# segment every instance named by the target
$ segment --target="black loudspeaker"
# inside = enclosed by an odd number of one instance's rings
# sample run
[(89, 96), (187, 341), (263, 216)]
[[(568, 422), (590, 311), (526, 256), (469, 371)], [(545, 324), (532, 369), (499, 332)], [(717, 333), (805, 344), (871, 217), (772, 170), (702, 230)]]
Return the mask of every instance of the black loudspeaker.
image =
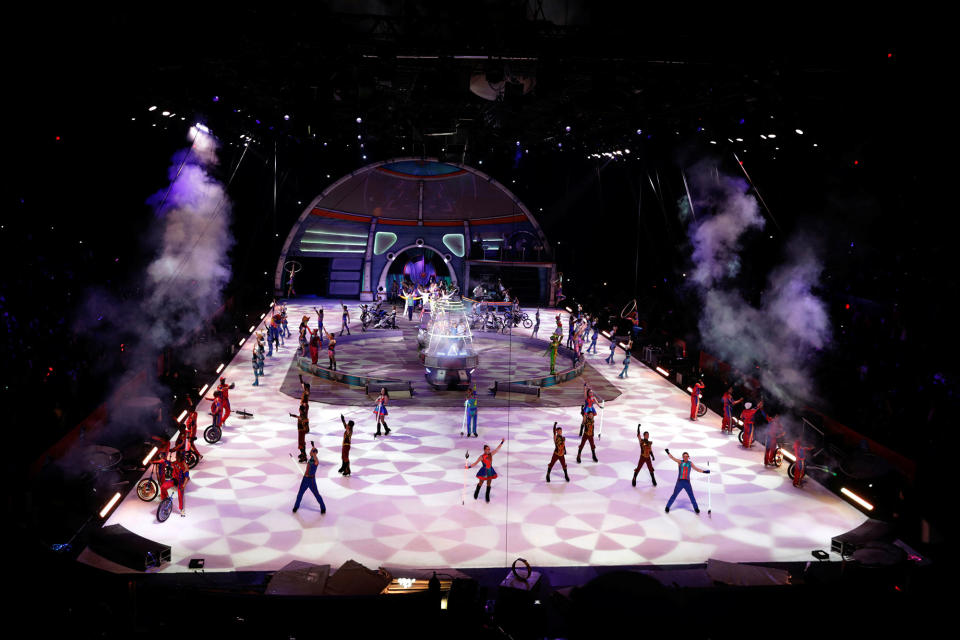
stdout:
[(103, 557), (111, 561), (137, 571), (145, 571), (149, 568), (159, 567), (165, 563), (169, 563), (171, 559), (171, 548), (166, 545), (144, 538), (127, 530), (121, 525), (111, 525), (102, 528), (94, 535), (90, 543), (90, 548)]
[(877, 520), (869, 519), (857, 528), (832, 538), (831, 543), (831, 551), (836, 552), (844, 556), (848, 556), (858, 549), (871, 542), (890, 542), (893, 538), (893, 528), (890, 524)]

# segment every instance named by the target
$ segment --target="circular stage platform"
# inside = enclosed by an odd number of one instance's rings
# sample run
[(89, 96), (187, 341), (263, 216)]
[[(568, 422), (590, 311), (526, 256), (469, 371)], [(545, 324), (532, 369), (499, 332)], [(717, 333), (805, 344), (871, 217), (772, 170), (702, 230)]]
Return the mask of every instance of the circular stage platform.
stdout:
[[(620, 395), (618, 389), (608, 382), (589, 364), (583, 365), (583, 373), (566, 381), (542, 388), (540, 397), (515, 395), (495, 397), (490, 393), (495, 381), (521, 381), (551, 377), (547, 353), (549, 333), (541, 330), (539, 339), (530, 339), (530, 329), (516, 328), (513, 335), (474, 333), (473, 344), (479, 356), (479, 364), (474, 371), (472, 384), (476, 385), (483, 406), (492, 407), (513, 405), (520, 403), (547, 406), (580, 406), (583, 398), (583, 382), (589, 383), (600, 398), (610, 400)], [(415, 397), (391, 397), (391, 404), (401, 406), (408, 404), (442, 407), (461, 407), (464, 399), (464, 391), (435, 390), (425, 381), (424, 368), (417, 357), (417, 324), (402, 320), (399, 331), (372, 330), (337, 339), (337, 372), (360, 378), (375, 378), (412, 382)], [(365, 404), (372, 401), (358, 385), (353, 386), (310, 375), (313, 392), (311, 400), (322, 403), (352, 405)], [(298, 399), (301, 393), (298, 376), (302, 371), (296, 362), (292, 362), (281, 388), (282, 392)], [(572, 358), (561, 353), (557, 358), (557, 374), (573, 368)], [(317, 363), (323, 368), (327, 363), (325, 348)]]

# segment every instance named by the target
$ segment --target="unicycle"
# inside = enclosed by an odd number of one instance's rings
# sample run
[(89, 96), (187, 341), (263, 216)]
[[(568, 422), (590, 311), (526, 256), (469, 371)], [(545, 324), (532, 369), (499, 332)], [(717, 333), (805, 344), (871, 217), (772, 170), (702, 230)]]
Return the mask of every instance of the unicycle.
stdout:
[(206, 442), (210, 444), (214, 444), (220, 440), (222, 435), (222, 431), (221, 428), (215, 425), (209, 425), (204, 431), (204, 438)]
[(195, 451), (191, 450), (186, 452), (184, 458), (187, 465), (192, 470), (199, 462), (199, 456)]
[(773, 460), (776, 467), (781, 467), (783, 460), (783, 453), (781, 447), (778, 446), (775, 453)]
[[(136, 486), (136, 490), (138, 498), (146, 502), (153, 501), (159, 493), (159, 483), (153, 478), (157, 472), (158, 465), (164, 464), (162, 462), (151, 462), (152, 467), (150, 477), (140, 480)], [(164, 465), (164, 467), (169, 467), (169, 465)]]
[(702, 401), (698, 403), (697, 415), (698, 417), (702, 417), (707, 413), (708, 409), (706, 405)]
[(165, 522), (170, 517), (173, 508), (172, 503), (172, 497), (167, 497), (161, 501), (158, 507), (156, 517), (159, 522)]
[(152, 477), (141, 480), (136, 487), (138, 499), (148, 502), (154, 500), (159, 492), (159, 485)]
[(741, 446), (744, 442), (744, 431), (741, 427), (739, 434), (738, 435), (738, 439), (741, 444)]

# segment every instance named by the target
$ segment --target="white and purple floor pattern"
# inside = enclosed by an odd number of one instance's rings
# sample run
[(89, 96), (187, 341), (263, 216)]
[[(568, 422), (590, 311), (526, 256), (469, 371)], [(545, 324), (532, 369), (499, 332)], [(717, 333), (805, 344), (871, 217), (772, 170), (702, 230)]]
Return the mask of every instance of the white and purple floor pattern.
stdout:
[[(213, 446), (197, 440), (205, 459), (191, 472), (184, 518), (176, 510), (165, 524), (155, 520), (157, 502), (143, 503), (132, 490), (106, 521), (172, 547), (172, 561), (163, 571), (187, 571), (190, 558), (205, 558), (207, 570), (277, 570), (294, 559), (336, 566), (351, 558), (370, 567), (506, 567), (519, 555), (535, 566), (614, 565), (700, 563), (710, 558), (737, 562), (808, 561), (812, 549), (828, 548), (832, 537), (860, 525), (866, 516), (813, 481), (796, 490), (783, 469), (765, 469), (761, 444), (748, 452), (719, 430), (720, 417), (711, 412), (696, 422), (689, 421), (689, 396), (634, 359), (627, 379), (617, 379), (623, 357), (619, 351), (616, 366), (604, 363), (608, 343), (601, 338), (598, 354), (587, 358), (622, 395), (606, 404), (595, 464), (586, 449), (582, 464), (575, 463), (580, 406), (540, 408), (523, 401), (509, 408), (484, 408), (484, 390), (480, 391), (479, 438), (461, 438), (462, 409), (415, 406), (416, 402), (395, 403), (390, 411), (391, 436), (374, 439), (373, 397), (367, 407), (326, 405), (316, 388), (310, 406), (311, 435), (321, 453), (317, 484), (328, 509), (324, 516), (309, 491), (298, 513), (291, 513), (303, 468), (295, 459), (297, 401), (279, 391), (296, 347), (296, 333), (278, 357), (268, 358), (260, 387), (253, 387), (248, 342), (222, 374), (238, 385), (231, 393), (232, 410), (245, 409), (255, 414), (251, 420), (230, 417), (222, 441)], [(663, 509), (674, 487), (677, 467), (662, 450), (667, 446), (676, 457), (686, 450), (697, 466), (711, 465), (712, 475), (693, 474), (693, 487), (702, 512), (696, 516), (683, 491), (668, 514)], [(493, 462), (500, 477), (494, 481), (490, 503), (472, 498), (477, 468), (464, 472), (465, 452), (475, 461), (485, 442), (495, 447), (502, 437), (508, 440)], [(653, 487), (645, 468), (633, 488), (630, 481), (639, 453), (636, 431), (638, 421), (652, 436), (659, 487)], [(553, 450), (551, 427), (557, 420), (567, 434), (569, 484), (557, 463), (548, 485), (543, 478)], [(340, 476), (341, 411), (357, 422), (351, 455), (352, 477)], [(291, 332), (317, 300), (289, 304)], [(553, 316), (544, 313), (540, 336), (548, 338)], [(209, 405), (201, 403), (201, 427)]]

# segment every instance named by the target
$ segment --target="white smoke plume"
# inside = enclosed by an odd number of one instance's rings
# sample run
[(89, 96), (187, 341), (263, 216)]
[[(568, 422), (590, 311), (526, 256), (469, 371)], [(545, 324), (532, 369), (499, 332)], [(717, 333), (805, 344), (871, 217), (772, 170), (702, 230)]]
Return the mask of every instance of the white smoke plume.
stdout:
[(827, 346), (831, 339), (831, 327), (825, 304), (816, 294), (822, 268), (813, 238), (801, 234), (793, 237), (786, 243), (784, 263), (769, 273), (758, 306), (751, 305), (738, 288), (736, 278), (743, 258), (747, 253), (748, 231), (763, 229), (764, 221), (756, 201), (747, 191), (745, 182), (722, 177), (719, 186), (712, 174), (704, 181), (704, 173), (694, 173), (691, 188), (695, 194), (706, 193), (706, 197), (696, 202), (698, 221), (689, 228), (694, 265), (693, 280), (699, 288), (702, 304), (699, 326), (705, 349), (747, 375), (758, 375), (764, 391), (788, 407), (813, 400), (816, 391), (812, 375), (812, 364), (817, 352)]

